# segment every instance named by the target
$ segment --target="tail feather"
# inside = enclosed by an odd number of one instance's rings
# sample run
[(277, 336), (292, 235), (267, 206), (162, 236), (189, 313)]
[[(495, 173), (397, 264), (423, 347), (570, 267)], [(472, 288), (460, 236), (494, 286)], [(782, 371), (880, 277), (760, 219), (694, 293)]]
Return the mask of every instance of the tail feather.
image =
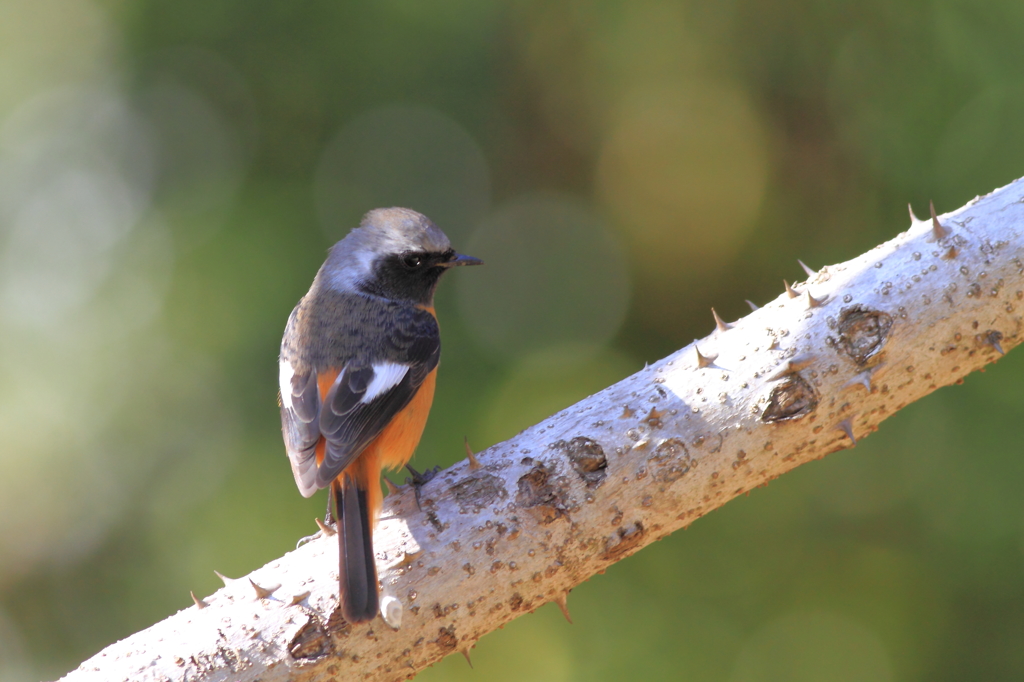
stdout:
[(379, 601), (376, 569), (372, 544), (370, 511), (368, 505), (368, 491), (360, 486), (353, 475), (342, 475), (343, 484), (335, 480), (332, 484), (338, 520), (339, 556), (339, 576), (341, 603), (344, 617), (351, 623), (359, 623), (373, 620), (379, 609)]

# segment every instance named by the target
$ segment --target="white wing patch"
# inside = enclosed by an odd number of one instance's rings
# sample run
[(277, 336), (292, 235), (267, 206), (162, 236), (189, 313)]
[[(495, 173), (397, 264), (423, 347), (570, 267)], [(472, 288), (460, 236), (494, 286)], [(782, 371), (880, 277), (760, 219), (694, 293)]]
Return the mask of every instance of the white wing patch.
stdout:
[(373, 366), (374, 374), (373, 378), (369, 383), (365, 393), (360, 402), (367, 405), (402, 381), (409, 369), (409, 365), (404, 365), (392, 363), (385, 363)]
[(294, 374), (294, 370), (290, 363), (284, 359), (279, 362), (279, 383), (282, 405), (288, 409), (292, 409), (292, 391), (291, 380)]

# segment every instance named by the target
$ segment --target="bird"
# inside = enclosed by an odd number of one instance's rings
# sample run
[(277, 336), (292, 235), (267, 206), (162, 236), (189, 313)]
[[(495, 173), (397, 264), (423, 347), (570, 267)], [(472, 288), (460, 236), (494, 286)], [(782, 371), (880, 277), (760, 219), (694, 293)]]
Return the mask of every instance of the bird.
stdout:
[(482, 260), (455, 252), (443, 231), (424, 215), (410, 209), (393, 207), (370, 210), (360, 223), (330, 249), (309, 290), (292, 311), (285, 327), (279, 358), (280, 406), (284, 444), (296, 485), (304, 498), (329, 487), (328, 511), (333, 500), (339, 546), (339, 602), (344, 618), (352, 624), (371, 621), (379, 610), (379, 592), (372, 540), (373, 528), (382, 506), (381, 468), (400, 468), (407, 463), (419, 443), (433, 399), (440, 352), (440, 333), (434, 306), (434, 293), (442, 275), (453, 267), (482, 264)]

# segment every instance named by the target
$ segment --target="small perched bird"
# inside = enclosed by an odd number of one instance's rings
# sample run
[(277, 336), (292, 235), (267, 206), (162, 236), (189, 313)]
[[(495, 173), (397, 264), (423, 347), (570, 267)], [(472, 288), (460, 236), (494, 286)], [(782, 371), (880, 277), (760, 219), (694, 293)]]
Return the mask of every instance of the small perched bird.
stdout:
[(445, 234), (425, 216), (405, 208), (370, 210), (359, 226), (331, 248), (310, 289), (290, 314), (280, 350), (280, 400), (284, 441), (297, 487), (305, 498), (329, 485), (335, 504), (339, 545), (340, 602), (345, 619), (354, 623), (370, 621), (379, 610), (378, 585), (371, 532), (382, 505), (380, 478), (382, 467), (404, 467), (419, 442), (432, 403), (440, 351), (440, 336), (432, 299), (440, 277), (452, 266), (481, 264), (481, 260), (454, 252)]

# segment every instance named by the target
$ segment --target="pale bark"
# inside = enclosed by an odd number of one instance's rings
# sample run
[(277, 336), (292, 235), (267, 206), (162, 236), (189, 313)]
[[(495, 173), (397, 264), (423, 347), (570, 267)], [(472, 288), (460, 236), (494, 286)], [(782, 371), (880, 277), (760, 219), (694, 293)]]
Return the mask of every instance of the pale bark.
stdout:
[[(479, 469), (464, 461), (441, 473), (421, 490), (421, 511), (408, 487), (389, 497), (374, 540), (383, 590), (402, 619), (397, 630), (380, 618), (357, 628), (330, 617), (337, 603), (337, 545), (333, 537), (320, 537), (206, 598), (208, 608), (191, 607), (98, 653), (65, 680), (400, 680), (454, 652), (467, 651), (483, 635), (549, 601), (558, 601), (584, 580), (735, 497), (806, 462), (853, 445), (902, 407), (992, 362), (1019, 342), (1024, 308), (1024, 179), (943, 216), (938, 236), (930, 220), (914, 222), (908, 231), (848, 262), (824, 268), (766, 306), (696, 342), (703, 359), (691, 345), (478, 455)], [(282, 585), (270, 597), (258, 599), (248, 578), (263, 586)]]

